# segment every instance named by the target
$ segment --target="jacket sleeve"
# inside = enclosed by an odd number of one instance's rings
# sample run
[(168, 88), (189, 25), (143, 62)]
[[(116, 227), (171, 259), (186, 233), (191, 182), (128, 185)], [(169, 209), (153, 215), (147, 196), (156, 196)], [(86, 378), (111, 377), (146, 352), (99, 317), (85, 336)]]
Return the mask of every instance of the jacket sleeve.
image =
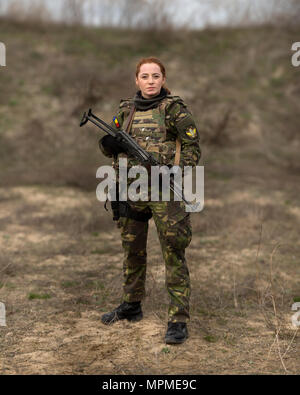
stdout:
[(185, 166), (196, 166), (199, 162), (201, 156), (200, 139), (200, 135), (191, 112), (187, 108), (185, 104), (180, 100), (174, 104), (170, 110), (170, 125), (176, 135), (180, 139), (181, 143), (181, 150), (180, 161), (179, 165), (182, 169)]

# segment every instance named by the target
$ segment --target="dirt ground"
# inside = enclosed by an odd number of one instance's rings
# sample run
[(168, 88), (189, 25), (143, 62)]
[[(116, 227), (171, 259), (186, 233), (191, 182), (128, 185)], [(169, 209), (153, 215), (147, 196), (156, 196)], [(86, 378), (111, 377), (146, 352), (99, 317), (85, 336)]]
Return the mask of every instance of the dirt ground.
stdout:
[(170, 346), (163, 343), (166, 328), (168, 299), (164, 284), (164, 266), (154, 223), (150, 221), (148, 247), (147, 295), (143, 303), (144, 319), (136, 324), (122, 321), (110, 326), (101, 325), (100, 315), (114, 307), (120, 302), (122, 290), (122, 251), (118, 229), (93, 192), (85, 192), (77, 188), (37, 186), (0, 188), (0, 301), (5, 303), (7, 327), (0, 327), (0, 368), (2, 374), (284, 374), (300, 374), (299, 331), (291, 325), (293, 302), (300, 301), (299, 232), (300, 213), (299, 196), (300, 188), (296, 175), (282, 173), (259, 157), (254, 160), (250, 152), (241, 159), (235, 151), (211, 152), (209, 158), (220, 165), (220, 171), (211, 172), (208, 165), (205, 175), (205, 207), (202, 213), (193, 214), (193, 239), (186, 253), (192, 284), (190, 336), (184, 345)]
[[(300, 301), (300, 211), (299, 68), (291, 65), (291, 45), (300, 38), (299, 27), (255, 26), (247, 28), (209, 29), (202, 31), (148, 31), (104, 28), (99, 29), (0, 19), (0, 35), (7, 48), (7, 67), (0, 69), (0, 300), (6, 307), (6, 326), (0, 326), (0, 375), (31, 374), (300, 374), (299, 330), (292, 326), (293, 304)], [(99, 136), (93, 125), (78, 128), (82, 113), (90, 108), (109, 123), (115, 113), (119, 99), (128, 97), (135, 92), (134, 73), (136, 62), (146, 55), (157, 55), (167, 66), (168, 85), (174, 94), (182, 97), (197, 118), (205, 171), (205, 203), (203, 212), (192, 214), (193, 238), (186, 254), (192, 284), (190, 336), (184, 345), (171, 346), (164, 343), (167, 320), (168, 298), (164, 283), (164, 264), (154, 223), (150, 221), (148, 244), (147, 293), (143, 302), (144, 320), (134, 324), (123, 320), (110, 327), (101, 324), (100, 316), (120, 304), (122, 293), (122, 247), (118, 228), (96, 197), (96, 169), (101, 164), (108, 164), (108, 159), (100, 156), (98, 148)]]

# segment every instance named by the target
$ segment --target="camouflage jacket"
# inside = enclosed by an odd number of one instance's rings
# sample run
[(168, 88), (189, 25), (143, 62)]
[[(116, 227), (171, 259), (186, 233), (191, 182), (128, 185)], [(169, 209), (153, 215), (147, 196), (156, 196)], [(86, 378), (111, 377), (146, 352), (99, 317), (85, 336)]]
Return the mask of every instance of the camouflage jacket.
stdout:
[[(134, 115), (132, 125), (129, 132), (136, 140), (140, 146), (150, 153), (163, 165), (173, 165), (176, 151), (176, 139), (180, 139), (181, 149), (179, 166), (183, 169), (183, 166), (196, 166), (200, 160), (201, 152), (199, 141), (200, 137), (192, 114), (179, 96), (175, 96), (167, 95), (160, 103), (158, 107), (145, 111), (136, 111)], [(123, 126), (129, 114), (131, 108), (134, 103), (132, 98), (120, 101), (119, 109), (111, 124), (116, 130), (120, 130)], [(100, 143), (100, 148), (104, 155), (108, 157), (112, 157), (112, 155), (105, 151), (104, 147)], [(128, 158), (128, 168), (138, 163), (131, 158)], [(123, 152), (117, 157), (128, 157)]]

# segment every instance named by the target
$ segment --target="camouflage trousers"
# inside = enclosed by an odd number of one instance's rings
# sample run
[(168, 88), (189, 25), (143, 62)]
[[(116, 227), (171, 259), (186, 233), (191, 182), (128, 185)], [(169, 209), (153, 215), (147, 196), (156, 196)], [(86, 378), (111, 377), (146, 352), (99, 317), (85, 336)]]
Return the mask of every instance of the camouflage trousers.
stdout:
[[(192, 232), (190, 219), (190, 215), (185, 212), (185, 207), (182, 202), (176, 201), (140, 201), (129, 203), (134, 210), (141, 212), (147, 212), (151, 211), (155, 223), (159, 238), (166, 269), (165, 283), (170, 298), (170, 302), (168, 312), (169, 321), (176, 322), (187, 322), (189, 319), (189, 302), (191, 289), (190, 284), (189, 272), (185, 258), (185, 249), (190, 243), (192, 236)], [(122, 244), (124, 251), (123, 272), (124, 276), (123, 289), (123, 301), (130, 302), (139, 301), (143, 299), (145, 295), (146, 265), (147, 257), (146, 249), (148, 229), (148, 222), (143, 222), (128, 218), (123, 217), (119, 219), (118, 226), (121, 230)]]

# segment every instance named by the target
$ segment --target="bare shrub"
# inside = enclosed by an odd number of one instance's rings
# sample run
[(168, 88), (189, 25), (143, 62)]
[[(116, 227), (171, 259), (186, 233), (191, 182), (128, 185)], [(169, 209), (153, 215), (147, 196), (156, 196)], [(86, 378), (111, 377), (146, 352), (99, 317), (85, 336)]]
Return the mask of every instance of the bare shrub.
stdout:
[(230, 137), (228, 132), (228, 128), (232, 112), (232, 108), (227, 108), (217, 115), (219, 116), (214, 115), (213, 118), (206, 118), (205, 123), (207, 128), (203, 130), (203, 135), (202, 142), (213, 145), (217, 145), (221, 146), (227, 143)]
[(170, 5), (162, 0), (156, 0), (152, 2), (146, 2), (143, 17), (142, 19), (138, 20), (136, 27), (148, 30), (155, 31), (169, 31), (174, 29), (174, 23), (172, 20), (173, 15), (170, 12)]
[(61, 9), (62, 19), (66, 24), (75, 25), (83, 25), (84, 23), (84, 8), (86, 1), (84, 0), (63, 0)]
[(51, 14), (48, 9), (46, 5), (40, 0), (35, 0), (28, 3), (21, 2), (17, 0), (10, 1), (6, 11), (6, 16), (11, 20), (21, 22), (27, 22), (35, 24), (44, 23), (51, 21)]
[[(80, 101), (73, 106), (72, 115), (79, 117), (83, 111), (85, 111), (90, 107), (101, 106), (103, 112), (103, 107), (107, 109), (108, 98), (112, 97), (117, 90), (120, 97), (127, 97), (133, 89), (133, 72), (131, 73), (129, 68), (124, 68), (121, 64), (110, 69), (108, 69), (99, 64), (94, 66), (92, 64), (82, 68), (87, 70), (83, 72), (87, 77), (84, 79), (77, 79), (69, 75), (70, 80), (76, 81), (75, 85), (77, 90), (81, 92)], [(81, 68), (78, 72), (83, 73)], [(71, 74), (76, 73), (75, 69)]]
[(286, 0), (288, 1), (273, 0), (273, 7), (271, 16), (269, 21), (275, 25), (280, 26), (298, 27), (300, 23), (300, 4), (299, 0)]
[(112, 2), (108, 1), (102, 1), (100, 8), (98, 8), (98, 12), (100, 15), (100, 22), (102, 26), (117, 26), (123, 28), (149, 30), (158, 31), (173, 29), (174, 25), (172, 21), (172, 12), (170, 12), (170, 4), (162, 0), (120, 0)]
[[(179, 15), (178, 2), (169, 3), (164, 0), (83, 0), (60, 0), (60, 15), (58, 19), (62, 22), (75, 27), (86, 24), (97, 24), (101, 26), (119, 27), (124, 28), (146, 30), (154, 32), (169, 31), (182, 28), (189, 29), (219, 25), (226, 26), (247, 26), (267, 23), (276, 26), (298, 26), (300, 19), (300, 5), (298, 0), (288, 0), (250, 1), (230, 0), (226, 1), (214, 0), (206, 1), (200, 0), (191, 7), (187, 6), (183, 15)], [(5, 12), (8, 18), (19, 21), (28, 21), (37, 23), (53, 21), (54, 17), (42, 0), (32, 0), (26, 3), (15, 0), (11, 0)]]
[(230, 0), (225, 1), (215, 0), (206, 1), (198, 0), (198, 9), (197, 17), (200, 13), (205, 27), (210, 27), (217, 24), (224, 26), (250, 26), (264, 24), (269, 24), (275, 26), (299, 26), (300, 16), (300, 4), (298, 0), (278, 0), (258, 1), (250, 0), (252, 1)]

